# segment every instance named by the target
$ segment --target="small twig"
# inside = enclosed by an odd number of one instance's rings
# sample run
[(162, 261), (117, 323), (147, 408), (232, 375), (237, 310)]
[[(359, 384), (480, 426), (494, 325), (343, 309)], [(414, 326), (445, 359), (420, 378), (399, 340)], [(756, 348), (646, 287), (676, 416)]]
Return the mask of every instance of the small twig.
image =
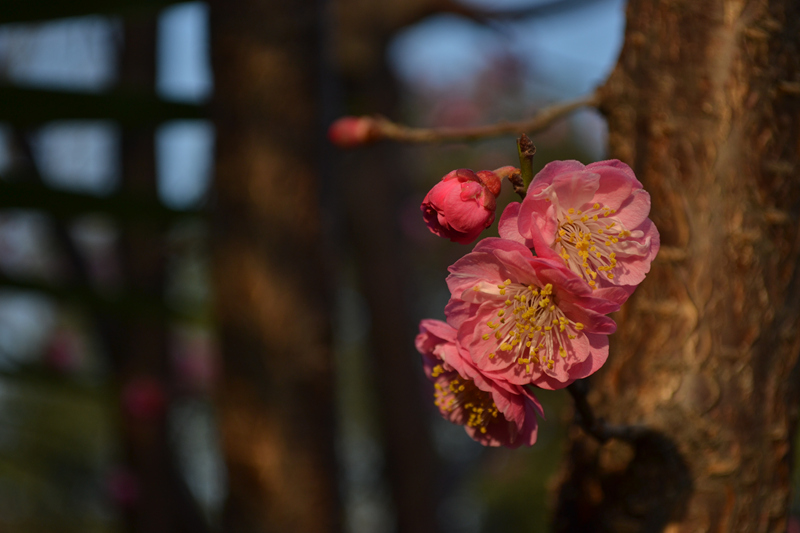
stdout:
[(525, 187), (520, 173), (520, 169), (512, 166), (506, 166), (499, 168), (492, 171), (495, 175), (501, 179), (508, 179), (513, 186), (515, 191), (524, 199), (525, 195)]
[(582, 107), (596, 107), (599, 103), (599, 97), (594, 93), (575, 100), (557, 104), (541, 109), (536, 115), (528, 119), (516, 122), (500, 122), (490, 125), (467, 128), (414, 128), (394, 123), (383, 117), (360, 117), (368, 123), (368, 133), (361, 142), (375, 141), (385, 139), (401, 142), (426, 143), (450, 141), (466, 141), (506, 135), (517, 135), (524, 132), (532, 135), (545, 129), (558, 119), (565, 116)]
[(578, 379), (566, 388), (574, 399), (576, 411), (576, 421), (585, 432), (598, 440), (599, 442), (604, 443), (611, 439), (616, 439), (629, 442), (633, 442), (639, 439), (646, 434), (646, 429), (641, 426), (614, 426), (606, 424), (604, 420), (595, 416), (587, 400), (588, 387), (584, 380)]
[(533, 179), (533, 158), (536, 152), (536, 149), (529, 137), (523, 133), (517, 140), (518, 154), (520, 162), (520, 174), (525, 192)]
[(800, 95), (800, 82), (786, 80), (778, 83), (778, 89), (783, 92), (787, 94), (794, 95)]
[(523, 200), (526, 196), (526, 189), (527, 189), (520, 172), (515, 172), (511, 174), (507, 178), (511, 183), (515, 191)]
[[(441, 12), (456, 13), (482, 23), (501, 21), (501, 22), (546, 17), (556, 15), (578, 9), (597, 0), (553, 0), (538, 2), (533, 5), (519, 8), (497, 9), (480, 9), (445, 0), (439, 10)], [(491, 2), (483, 5), (492, 6)]]

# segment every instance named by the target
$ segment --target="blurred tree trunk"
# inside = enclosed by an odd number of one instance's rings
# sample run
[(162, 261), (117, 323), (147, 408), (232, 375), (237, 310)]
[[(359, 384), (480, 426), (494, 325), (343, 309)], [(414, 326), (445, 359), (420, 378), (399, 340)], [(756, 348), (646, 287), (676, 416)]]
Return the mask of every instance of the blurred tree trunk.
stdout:
[(800, 212), (800, 73), (800, 5), (794, 0), (671, 2), (629, 1), (626, 40), (618, 66), (603, 90), (603, 108), (609, 119), (611, 155), (630, 163), (653, 198), (652, 217), (661, 231), (662, 250), (647, 279), (623, 309), (607, 366), (592, 380), (596, 391), (589, 397), (599, 414), (614, 422), (643, 424), (655, 430), (631, 446), (614, 441), (601, 446), (575, 429), (558, 501), (556, 531), (663, 531), (722, 531), (785, 532), (790, 488), (790, 440), (796, 426), (800, 340), (800, 237), (798, 219)]
[[(437, 531), (436, 511), (441, 498), (441, 475), (432, 445), (421, 375), (419, 357), (412, 343), (416, 330), (410, 307), (413, 299), (409, 276), (410, 268), (409, 244), (402, 231), (403, 213), (408, 204), (410, 187), (409, 172), (402, 149), (396, 145), (383, 143), (342, 154), (337, 168), (343, 193), (348, 242), (351, 246), (360, 288), (370, 312), (368, 383), (375, 397), (386, 478), (390, 490), (397, 533), (427, 533)], [(378, 114), (396, 118), (399, 113), (399, 88), (386, 60), (389, 39), (401, 28), (437, 10), (434, 0), (399, 0), (376, 2), (357, 0), (340, 0), (334, 3), (336, 16), (336, 62), (346, 101), (351, 104), (339, 114)]]
[(223, 519), (224, 531), (240, 533), (262, 532), (311, 533), (338, 531), (340, 519), (335, 477), (334, 406), (328, 307), (325, 296), (326, 265), (321, 253), (318, 184), (321, 132), (319, 73), (320, 6), (314, 1), (247, 0), (235, 3), (210, 1), (212, 50), (215, 79), (214, 117), (217, 130), (216, 209), (212, 239), (215, 295), (223, 356), (223, 380), (219, 401), (223, 446), (228, 469), (228, 497)]
[[(411, 319), (408, 246), (400, 229), (405, 196), (403, 165), (397, 146), (382, 145), (365, 149), (345, 156), (341, 169), (346, 197), (348, 241), (352, 246), (360, 287), (370, 312), (368, 381), (376, 397), (378, 420), (388, 483), (391, 492), (398, 533), (424, 533), (437, 531), (436, 509), (441, 492), (437, 486), (436, 458), (432, 447), (428, 421), (429, 412), (423, 402), (425, 395), (419, 372), (419, 359), (411, 343), (416, 332)], [(386, 115), (385, 107), (373, 106), (373, 111)]]

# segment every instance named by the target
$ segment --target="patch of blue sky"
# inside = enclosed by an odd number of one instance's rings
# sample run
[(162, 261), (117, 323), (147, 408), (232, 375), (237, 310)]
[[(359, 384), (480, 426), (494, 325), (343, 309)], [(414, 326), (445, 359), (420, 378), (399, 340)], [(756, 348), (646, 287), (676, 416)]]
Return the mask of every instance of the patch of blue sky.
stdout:
[(211, 180), (213, 161), (215, 130), (209, 121), (173, 121), (162, 125), (158, 130), (156, 136), (156, 154), (159, 198), (167, 205), (176, 209), (194, 207), (205, 199)]
[[(189, 102), (204, 102), (210, 97), (213, 89), (213, 81), (209, 55), (208, 5), (201, 2), (192, 2), (174, 6), (164, 10), (158, 21), (157, 93), (165, 99)], [(163, 125), (157, 130), (156, 147), (159, 197), (167, 205), (174, 208), (184, 208), (193, 207), (204, 200), (211, 181), (213, 166), (214, 128), (208, 121), (174, 121)]]
[(27, 292), (4, 289), (0, 293), (0, 368), (8, 367), (9, 365), (31, 363), (42, 353), (57, 318), (56, 307), (48, 298)]
[(389, 50), (389, 60), (404, 83), (411, 88), (420, 83), (433, 88), (444, 89), (467, 83), (479, 73), (487, 68), (492, 58), (503, 50), (503, 44), (496, 31), (461, 17), (450, 15), (436, 15), (428, 18), (421, 22), (402, 31), (394, 38)]
[(116, 81), (116, 47), (112, 45), (119, 38), (120, 24), (115, 20), (103, 17), (91, 16), (67, 19), (38, 24), (20, 24), (4, 25), (0, 27), (0, 76), (19, 85), (83, 91), (101, 91), (111, 86)]
[[(401, 32), (394, 40), (390, 49), (390, 60), (401, 79), (409, 86), (422, 83), (435, 88), (444, 89), (468, 83), (486, 69), (487, 65), (501, 52), (512, 52), (529, 66), (529, 81), (537, 86), (537, 93), (549, 92), (562, 98), (574, 97), (589, 91), (603, 81), (615, 64), (622, 44), (624, 24), (624, 0), (591, 0), (583, 3), (573, 3), (570, 9), (554, 9), (545, 11), (543, 15), (515, 21), (507, 21), (485, 26), (462, 17), (444, 15), (431, 17)], [(481, 8), (500, 11), (542, 5), (552, 5), (552, 1), (535, 2), (514, 0), (472, 0), (466, 2)]]
[(617, 61), (624, 37), (625, 0), (603, 0), (588, 2), (576, 8), (518, 22), (510, 26), (513, 35), (514, 49), (522, 59), (530, 63), (539, 82), (545, 80), (565, 98), (576, 97), (589, 92), (603, 83), (612, 70)]
[(191, 2), (178, 5), (165, 9), (159, 18), (158, 29), (157, 86), (158, 94), (167, 99), (194, 102), (206, 101), (211, 95), (213, 84), (208, 50), (209, 46), (208, 25), (208, 6), (201, 2)]
[(119, 183), (121, 172), (119, 155), (121, 130), (117, 125), (108, 121), (60, 121), (46, 124), (32, 136), (32, 145), (39, 169), (44, 180), (53, 187), (102, 195), (111, 193)]

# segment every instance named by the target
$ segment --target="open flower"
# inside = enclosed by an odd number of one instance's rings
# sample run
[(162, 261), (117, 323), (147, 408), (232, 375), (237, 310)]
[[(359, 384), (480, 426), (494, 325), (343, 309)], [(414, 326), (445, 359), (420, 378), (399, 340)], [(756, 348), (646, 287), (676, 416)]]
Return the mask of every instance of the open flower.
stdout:
[(493, 380), (484, 376), (477, 370), (456, 340), (457, 331), (444, 322), (429, 319), (421, 321), (420, 332), (416, 339), (416, 347), (422, 355), (426, 374), (434, 384), (435, 403), (443, 417), (454, 423), (463, 425), (471, 438), (486, 446), (503, 446), (514, 448), (524, 444), (530, 446), (536, 442), (538, 425), (536, 416), (543, 416), (542, 407), (532, 393), (523, 387)]
[[(501, 237), (519, 242), (535, 250), (538, 256), (560, 261), (571, 270), (584, 278), (593, 289), (597, 289), (595, 296), (615, 299), (619, 303), (623, 303), (645, 276), (659, 249), (659, 233), (648, 216), (650, 209), (650, 197), (627, 165), (617, 160), (595, 162), (586, 166), (576, 161), (555, 161), (548, 164), (536, 175), (523, 202), (510, 204), (503, 213), (499, 226)], [(616, 287), (623, 290), (603, 290)]]
[(525, 245), (505, 239), (489, 238), (479, 242), (475, 249), (451, 266), (447, 282), (451, 292), (451, 299), (445, 310), (449, 324), (457, 329), (457, 341), (468, 353), (473, 363), (486, 378), (520, 385), (531, 384), (548, 389), (560, 389), (597, 371), (608, 357), (608, 335), (616, 330), (615, 321), (604, 315), (620, 308), (613, 300), (593, 297), (591, 288), (582, 278), (564, 266), (563, 262), (535, 257)]
[(421, 206), (423, 217), (430, 230), (435, 234), (461, 244), (468, 244), (475, 240), (483, 230), (495, 222), (496, 198), (501, 188), (501, 178), (492, 171), (480, 171), (476, 173), (468, 169), (459, 169), (450, 172), (428, 192)]

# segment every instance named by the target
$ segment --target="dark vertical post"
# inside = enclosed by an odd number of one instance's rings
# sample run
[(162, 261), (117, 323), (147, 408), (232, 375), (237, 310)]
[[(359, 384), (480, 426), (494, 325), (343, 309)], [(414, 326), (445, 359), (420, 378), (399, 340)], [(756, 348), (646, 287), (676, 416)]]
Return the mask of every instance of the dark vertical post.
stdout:
[[(208, 529), (178, 469), (170, 436), (167, 416), (170, 402), (171, 372), (168, 350), (169, 324), (157, 318), (138, 314), (112, 325), (117, 335), (109, 337), (122, 397), (122, 437), (130, 468), (137, 486), (137, 499), (126, 509), (128, 529), (137, 533), (198, 533)], [(158, 221), (142, 220), (127, 226), (120, 238), (119, 251), (126, 290), (160, 301), (164, 300), (166, 257), (164, 228)], [(155, 91), (156, 49), (156, 18), (126, 20), (123, 47), (120, 60), (120, 82), (128, 89), (151, 93)], [(156, 124), (124, 130), (122, 136), (122, 191), (158, 202), (154, 136)]]

